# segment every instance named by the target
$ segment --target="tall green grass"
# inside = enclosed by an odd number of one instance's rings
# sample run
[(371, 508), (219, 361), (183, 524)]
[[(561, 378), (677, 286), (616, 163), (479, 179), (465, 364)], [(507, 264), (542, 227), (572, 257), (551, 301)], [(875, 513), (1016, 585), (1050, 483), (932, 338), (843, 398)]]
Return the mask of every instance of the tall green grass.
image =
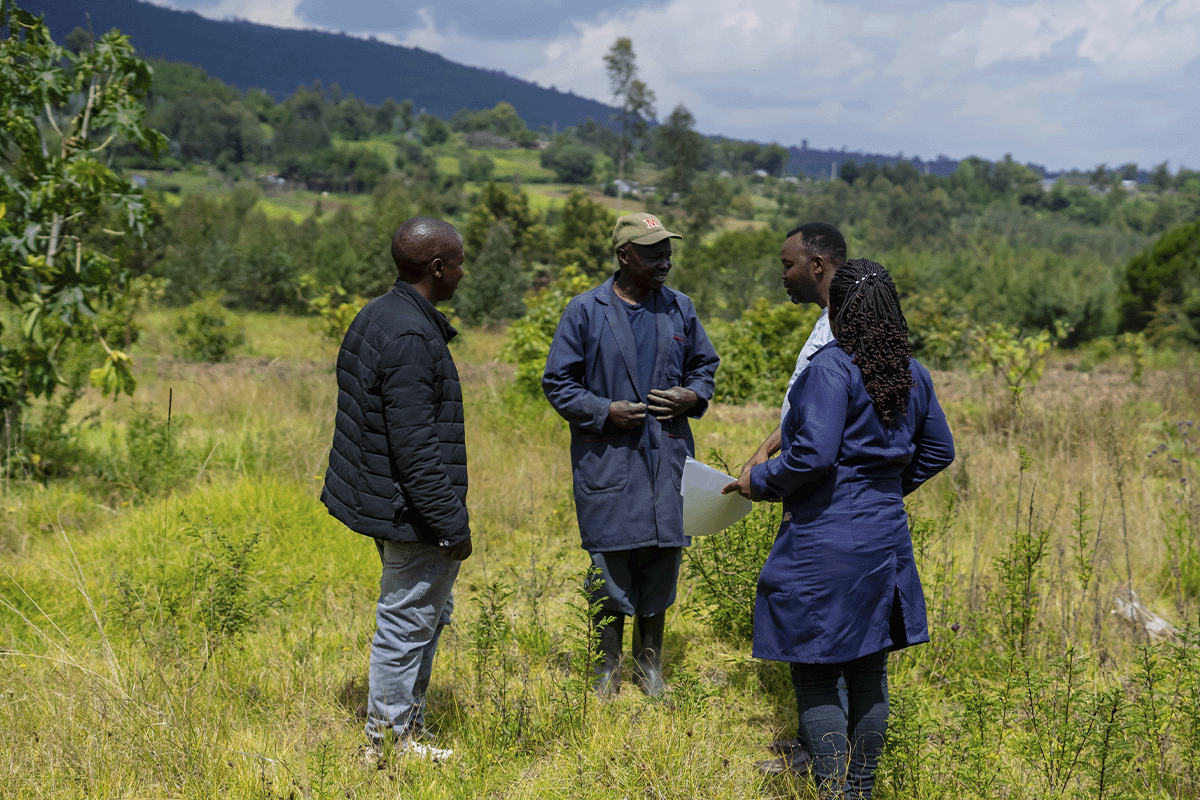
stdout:
[[(650, 702), (628, 680), (616, 701), (599, 705), (586, 694), (586, 616), (577, 592), (586, 557), (579, 548), (571, 497), (566, 425), (542, 404), (513, 399), (510, 368), (497, 362), (500, 333), (466, 330), (454, 349), (464, 381), (475, 554), (465, 563), (456, 590), (455, 620), (443, 639), (430, 696), (429, 723), (456, 758), (442, 766), (398, 758), (378, 767), (359, 759), (378, 564), (371, 541), (340, 528), (317, 502), (333, 418), (333, 347), (299, 319), (249, 318), (247, 345), (231, 365), (194, 364), (169, 357), (169, 314), (151, 322), (139, 351), (140, 385), (136, 404), (88, 398), (77, 417), (99, 416), (77, 432), (88, 461), (56, 484), (10, 479), (0, 493), (0, 795), (14, 797), (640, 797), (719, 798), (812, 796), (803, 782), (760, 778), (753, 765), (771, 739), (794, 734), (795, 710), (785, 668), (749, 657), (747, 595), (713, 590), (697, 569), (687, 569), (666, 626), (667, 699)], [(1200, 763), (1200, 652), (1192, 627), (1200, 610), (1194, 482), (1198, 456), (1187, 422), (1198, 416), (1198, 380), (1186, 361), (1130, 381), (1128, 365), (1109, 360), (1085, 374), (1053, 365), (1014, 416), (1005, 389), (946, 372), (935, 377), (960, 453), (954, 466), (910, 499), (914, 538), (929, 605), (932, 642), (891, 657), (893, 721), (877, 796), (887, 798), (1194, 797)], [(715, 405), (694, 427), (701, 457), (715, 449), (735, 467), (778, 420), (775, 407)], [(769, 508), (762, 521), (697, 542), (688, 558), (698, 565), (725, 565), (741, 587), (754, 578), (756, 549), (774, 535)], [(1145, 604), (1179, 626), (1177, 639), (1157, 643), (1112, 612), (1116, 592), (1129, 584)]]

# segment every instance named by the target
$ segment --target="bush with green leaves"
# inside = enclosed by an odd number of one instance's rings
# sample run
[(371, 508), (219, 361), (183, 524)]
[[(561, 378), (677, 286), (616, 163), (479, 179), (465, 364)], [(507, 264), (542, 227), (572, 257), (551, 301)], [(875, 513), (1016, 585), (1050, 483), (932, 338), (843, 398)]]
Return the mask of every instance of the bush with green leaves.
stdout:
[[(136, 53), (127, 36), (113, 29), (76, 53), (57, 45), (44, 21), (6, 0), (0, 3), (0, 27), (7, 31), (0, 43), (0, 142), (5, 162), (0, 174), (0, 303), (17, 313), (0, 319), (0, 414), (4, 415), (0, 444), (7, 451), (33, 398), (51, 396), (60, 385), (59, 360), (65, 342), (90, 340), (100, 344), (88, 356), (103, 363), (89, 374), (105, 394), (132, 393), (136, 384), (128, 355), (107, 345), (94, 321), (95, 312), (110, 307), (126, 288), (129, 275), (123, 259), (113, 256), (119, 245), (132, 249), (143, 240), (151, 217), (141, 190), (127, 177), (111, 169), (112, 145), (121, 139), (153, 155), (165, 149), (166, 137), (141, 123), (147, 110), (141, 101), (151, 89), (152, 70)], [(57, 320), (61, 330), (49, 330)]]
[(474, 204), (464, 226), (460, 227), (464, 242), (464, 250), (469, 266), (480, 254), (493, 227), (499, 222), (507, 226), (513, 237), (513, 250), (527, 263), (542, 261), (549, 248), (549, 236), (542, 213), (534, 209), (530, 202), (529, 195), (518, 189), (492, 182), (485, 185), (473, 199)]
[(572, 297), (592, 288), (593, 282), (574, 265), (568, 265), (551, 284), (527, 296), (525, 300), (526, 312), (523, 317), (513, 322), (507, 331), (501, 359), (516, 366), (514, 389), (520, 396), (530, 399), (542, 398), (541, 381), (553, 336), (563, 312)]
[(1125, 270), (1125, 281), (1120, 293), (1122, 328), (1127, 331), (1140, 331), (1149, 327), (1155, 340), (1163, 343), (1184, 342), (1195, 345), (1200, 342), (1200, 219), (1166, 233), (1150, 247), (1132, 259)]
[[(357, 294), (352, 295), (338, 285), (326, 287), (311, 298), (304, 299), (317, 318), (311, 326), (313, 330), (322, 334), (323, 338), (336, 343), (340, 343), (354, 318), (369, 299)], [(312, 290), (316, 285), (316, 281), (308, 274), (300, 277), (300, 285), (303, 290)]]
[(968, 334), (973, 325), (966, 313), (956, 308), (942, 288), (930, 294), (909, 296), (903, 302), (903, 308), (909, 331), (909, 339), (913, 354), (929, 368), (946, 369), (964, 359), (968, 353), (969, 341)]
[(715, 401), (729, 403), (761, 402), (771, 405), (781, 404), (798, 355), (821, 311), (816, 305), (796, 306), (789, 303), (771, 305), (769, 301), (759, 298), (735, 322), (713, 322), (706, 330), (721, 359), (716, 378)]
[(155, 496), (177, 488), (197, 474), (201, 459), (194, 449), (179, 441), (184, 422), (179, 416), (159, 415), (152, 406), (143, 406), (139, 404), (128, 419), (122, 432), (113, 434), (108, 451), (100, 457), (102, 477), (115, 485), (132, 491), (141, 497)]
[(280, 607), (309, 581), (284, 588), (267, 586), (253, 569), (263, 532), (256, 530), (240, 536), (220, 528), (210, 520), (198, 524), (183, 516), (181, 522), (184, 558), (153, 563), (118, 575), (112, 601), (115, 618), (161, 656), (182, 654), (198, 656), (204, 669), (218, 650), (237, 645), (272, 609)]
[(244, 323), (225, 308), (216, 294), (209, 294), (182, 310), (174, 330), (178, 347), (175, 356), (189, 360), (216, 363), (228, 361), (234, 349), (244, 344), (246, 340)]
[(1011, 397), (1015, 411), (1020, 409), (1021, 397), (1024, 390), (1036, 386), (1045, 368), (1047, 351), (1054, 346), (1054, 339), (1048, 331), (1040, 331), (1036, 334), (1024, 336), (1015, 328), (1009, 328), (997, 322), (972, 331), (969, 357), (972, 372), (978, 376), (990, 374), (1002, 378)]
[(685, 245), (678, 256), (678, 269), (672, 273), (673, 285), (688, 296), (696, 306), (698, 313), (706, 320), (716, 317), (726, 320), (738, 319), (760, 297), (776, 303), (786, 298), (781, 285), (780, 247), (784, 239), (784, 233), (769, 229), (755, 231), (741, 230), (724, 232), (708, 242), (692, 242)]
[(554, 171), (559, 181), (563, 183), (576, 184), (586, 183), (592, 178), (595, 166), (595, 153), (592, 148), (570, 137), (563, 135), (540, 153), (540, 165)]
[(617, 216), (610, 210), (590, 199), (581, 190), (575, 189), (567, 196), (553, 244), (555, 261), (560, 265), (575, 264), (586, 274), (597, 280), (604, 280), (614, 267), (614, 257), (611, 237)]
[(481, 154), (476, 157), (460, 159), (460, 173), (465, 180), (480, 183), (486, 183), (491, 179), (495, 169), (494, 161), (487, 155)]

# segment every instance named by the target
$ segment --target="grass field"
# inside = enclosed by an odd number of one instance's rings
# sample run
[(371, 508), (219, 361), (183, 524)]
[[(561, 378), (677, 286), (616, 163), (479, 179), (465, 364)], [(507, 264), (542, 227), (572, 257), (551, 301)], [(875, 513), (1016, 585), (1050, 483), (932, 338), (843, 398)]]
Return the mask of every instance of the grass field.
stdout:
[[(28, 798), (223, 797), (767, 798), (814, 795), (804, 784), (760, 777), (753, 766), (769, 740), (794, 733), (795, 709), (783, 666), (751, 659), (748, 642), (720, 619), (746, 620), (757, 552), (770, 541), (777, 510), (765, 507), (740, 528), (696, 543), (687, 561), (725, 564), (733, 583), (724, 596), (687, 566), (666, 629), (667, 699), (650, 702), (627, 681), (618, 699), (603, 705), (591, 698), (579, 655), (587, 647), (577, 588), (586, 557), (577, 545), (565, 425), (540, 401), (521, 401), (508, 390), (512, 367), (497, 361), (502, 333), (469, 330), (453, 345), (464, 383), (475, 551), (456, 585), (455, 621), (444, 637), (429, 696), (431, 728), (457, 755), (443, 766), (398, 758), (376, 767), (358, 756), (379, 564), (370, 541), (340, 528), (317, 503), (334, 411), (333, 343), (318, 338), (305, 318), (250, 315), (245, 350), (230, 364), (194, 364), (171, 357), (171, 311), (157, 311), (135, 351), (140, 381), (137, 398), (114, 404), (89, 395), (77, 410), (84, 453), (74, 476), (44, 484), (15, 477), (0, 487), (0, 796)], [(1085, 374), (1059, 359), (1016, 411), (1000, 388), (958, 372), (934, 375), (960, 454), (953, 468), (909, 499), (934, 642), (891, 656), (893, 725), (877, 798), (1194, 798), (1200, 783), (1200, 657), (1192, 633), (1159, 644), (1112, 612), (1117, 590), (1131, 585), (1146, 605), (1182, 628), (1197, 617), (1200, 571), (1192, 479), (1199, 459), (1190, 423), (1200, 411), (1200, 375), (1186, 358), (1134, 382), (1129, 363), (1110, 359)], [(749, 454), (778, 418), (774, 407), (716, 405), (694, 427), (700, 457), (716, 449), (734, 464)]]
[(474, 158), (484, 154), (492, 160), (494, 167), (492, 179), (501, 182), (507, 182), (517, 178), (527, 181), (545, 182), (553, 179), (555, 172), (540, 165), (540, 150), (518, 149), (498, 150), (466, 148), (459, 149), (459, 155), (444, 154), (437, 157), (437, 168), (440, 173), (450, 175), (460, 174), (460, 156)]
[(193, 166), (189, 168), (169, 171), (163, 170), (134, 170), (133, 174), (145, 177), (149, 190), (160, 190), (169, 197), (199, 191), (220, 191), (228, 188), (232, 184), (227, 178), (216, 170), (205, 166)]
[[(540, 213), (562, 206), (571, 191), (582, 190), (589, 199), (617, 213), (629, 213), (645, 210), (646, 204), (639, 198), (627, 196), (620, 199), (605, 195), (594, 186), (554, 183), (554, 171), (540, 166), (540, 151), (532, 149), (486, 150), (468, 148), (457, 142), (436, 148), (435, 164), (441, 175), (460, 175), (460, 158), (487, 155), (494, 163), (493, 180), (499, 183), (520, 182), (533, 210)], [(370, 212), (371, 194), (353, 194), (292, 189), (268, 188), (255, 207), (272, 219), (288, 219), (298, 223), (309, 217), (318, 205), (326, 214), (348, 204), (358, 212)], [(149, 190), (160, 192), (164, 202), (177, 207), (183, 195), (195, 192), (227, 193), (234, 184), (234, 180), (214, 169), (193, 167), (169, 172), (158, 170), (138, 170), (137, 174), (145, 176)], [(756, 219), (742, 219), (726, 215), (715, 220), (715, 229), (705, 236), (710, 239), (726, 231), (761, 229), (767, 225), (765, 219), (776, 206), (773, 200), (752, 194), (751, 201)], [(379, 153), (391, 167), (395, 160), (397, 147), (390, 139), (380, 138), (354, 142), (335, 140), (334, 146), (341, 148), (363, 147)], [(628, 178), (652, 186), (658, 178), (658, 171), (651, 166), (638, 163), (634, 165)], [(466, 182), (467, 191), (477, 191), (483, 184)]]
[(394, 165), (397, 153), (397, 147), (391, 137), (380, 137), (358, 141), (343, 140), (335, 137), (334, 146), (341, 149), (353, 149), (360, 148), (369, 150), (381, 156), (390, 168)]

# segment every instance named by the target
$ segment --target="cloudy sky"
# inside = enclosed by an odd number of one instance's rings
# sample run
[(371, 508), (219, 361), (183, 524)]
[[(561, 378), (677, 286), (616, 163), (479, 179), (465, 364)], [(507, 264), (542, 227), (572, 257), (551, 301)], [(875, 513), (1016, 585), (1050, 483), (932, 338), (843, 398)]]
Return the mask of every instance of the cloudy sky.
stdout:
[(611, 100), (602, 59), (617, 37), (631, 37), (641, 76), (655, 92), (660, 120), (681, 102), (695, 115), (699, 131), (761, 141), (904, 155), (1001, 158), (1005, 154), (1054, 169), (1135, 162), (1146, 168), (1167, 159), (1171, 168), (1200, 169), (1200, 0), (888, 0), (437, 0), (155, 0), (159, 5), (192, 10), (213, 18), (236, 17), (270, 25), (342, 31), (433, 51), (457, 62), (490, 68), (604, 101)]

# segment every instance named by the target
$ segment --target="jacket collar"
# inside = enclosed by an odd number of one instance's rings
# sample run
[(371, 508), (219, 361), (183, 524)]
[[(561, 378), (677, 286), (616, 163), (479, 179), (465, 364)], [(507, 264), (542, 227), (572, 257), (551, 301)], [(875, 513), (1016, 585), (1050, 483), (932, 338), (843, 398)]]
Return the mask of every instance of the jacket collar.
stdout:
[[(616, 277), (620, 274), (619, 268), (599, 287), (595, 295), (597, 301), (607, 306), (610, 302), (610, 298), (616, 299), (614, 286)], [(677, 304), (675, 291), (666, 287), (657, 290), (658, 301), (663, 309)]]
[(457, 331), (450, 323), (446, 316), (412, 287), (408, 282), (398, 278), (391, 291), (407, 301), (418, 309), (442, 335), (447, 343), (457, 335)]

